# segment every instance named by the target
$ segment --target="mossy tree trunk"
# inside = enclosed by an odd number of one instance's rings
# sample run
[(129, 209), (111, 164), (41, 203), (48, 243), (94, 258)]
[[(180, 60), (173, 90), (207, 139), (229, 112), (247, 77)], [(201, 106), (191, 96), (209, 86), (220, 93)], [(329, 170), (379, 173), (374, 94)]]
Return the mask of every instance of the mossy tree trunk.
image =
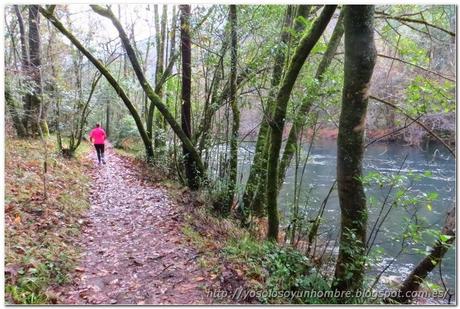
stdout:
[[(192, 135), (191, 110), (191, 50), (190, 27), (190, 12), (191, 10), (190, 5), (180, 5), (181, 44), (182, 64), (182, 91), (181, 95), (182, 99), (181, 112), (182, 128), (189, 139)], [(196, 165), (189, 150), (184, 147), (183, 150), (185, 170), (189, 187), (196, 190), (199, 186), (198, 178), (196, 172)]]
[[(264, 205), (263, 194), (265, 188), (263, 179), (267, 161), (266, 157), (268, 146), (267, 140), (269, 135), (269, 129), (268, 120), (273, 110), (274, 102), (274, 97), (282, 76), (284, 65), (286, 58), (287, 46), (290, 40), (290, 29), (292, 25), (292, 21), (294, 16), (293, 8), (290, 4), (286, 9), (283, 25), (280, 37), (280, 43), (275, 52), (271, 83), (271, 91), (264, 112), (256, 143), (253, 161), (251, 165), (242, 200), (243, 207), (250, 210), (254, 216), (261, 217), (264, 215)], [(256, 198), (256, 195), (262, 196), (262, 198)]]
[(278, 191), (279, 158), (282, 141), (282, 136), (285, 123), (288, 102), (296, 80), (305, 61), (320, 38), (331, 18), (337, 6), (335, 5), (328, 5), (323, 8), (322, 14), (314, 21), (311, 29), (301, 40), (294, 53), (282, 82), (281, 87), (276, 97), (276, 104), (274, 112), (269, 122), (271, 134), (270, 135), (270, 142), (269, 155), (267, 167), (267, 174), (266, 197), (268, 221), (268, 226), (267, 239), (277, 241), (278, 235), (279, 225), (277, 201)]
[(29, 51), (30, 60), (29, 65), (28, 74), (32, 83), (32, 89), (29, 100), (30, 108), (25, 112), (29, 115), (29, 120), (28, 122), (31, 136), (40, 137), (40, 129), (45, 136), (48, 134), (48, 128), (46, 122), (46, 104), (41, 99), (43, 88), (42, 90), (41, 69), (40, 32), (39, 28), (40, 24), (40, 17), (38, 7), (37, 5), (29, 5), (29, 31), (28, 35)]
[(8, 84), (5, 84), (5, 100), (6, 106), (11, 115), (16, 132), (19, 138), (20, 137), (25, 137), (27, 136), (25, 128), (17, 110), (16, 105), (11, 95), (11, 92)]
[(374, 40), (374, 6), (368, 5), (351, 5), (345, 7), (344, 25), (345, 29), (345, 48), (344, 81), (337, 147), (337, 178), (341, 217), (340, 247), (335, 272), (334, 288), (341, 291), (349, 290), (354, 291), (362, 286), (365, 264), (367, 216), (366, 199), (362, 182), (362, 161), (364, 148), (363, 141), (368, 100), (370, 83), (376, 59), (376, 50)]
[(228, 206), (228, 212), (231, 208), (236, 191), (238, 156), (238, 140), (240, 121), (240, 113), (237, 100), (237, 85), (236, 81), (237, 77), (237, 14), (236, 5), (230, 5), (229, 10), (230, 35), (231, 39), (231, 50), (230, 48), (231, 56), (230, 79), (230, 91), (229, 96), (232, 113), (232, 123), (230, 143), (230, 157), (229, 178), (228, 193), (229, 197)]
[(331, 63), (341, 41), (344, 32), (343, 19), (344, 14), (342, 10), (338, 18), (337, 22), (330, 39), (326, 50), (319, 64), (315, 74), (315, 78), (317, 81), (316, 87), (307, 90), (310, 92), (302, 101), (301, 105), (297, 111), (285, 145), (282, 158), (280, 164), (280, 168), (278, 186), (278, 191), (284, 181), (287, 170), (295, 153), (296, 153), (298, 145), (298, 138), (302, 128), (308, 116), (310, 110), (314, 102), (317, 97), (323, 81), (324, 75)]

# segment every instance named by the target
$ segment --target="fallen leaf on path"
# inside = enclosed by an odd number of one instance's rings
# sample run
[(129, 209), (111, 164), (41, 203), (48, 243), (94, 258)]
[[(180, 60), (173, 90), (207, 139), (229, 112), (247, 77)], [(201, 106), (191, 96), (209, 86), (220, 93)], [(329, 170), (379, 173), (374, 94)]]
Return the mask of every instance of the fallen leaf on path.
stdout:
[(21, 217), (18, 215), (17, 215), (14, 220), (14, 223), (17, 225), (21, 223)]

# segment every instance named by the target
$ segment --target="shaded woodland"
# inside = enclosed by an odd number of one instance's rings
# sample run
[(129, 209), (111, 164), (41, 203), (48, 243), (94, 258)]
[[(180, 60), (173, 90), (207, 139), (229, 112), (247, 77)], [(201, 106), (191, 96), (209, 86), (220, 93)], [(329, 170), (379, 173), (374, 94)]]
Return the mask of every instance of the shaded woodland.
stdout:
[[(436, 189), (419, 190), (413, 183), (434, 180), (438, 172), (446, 177), (440, 162), (450, 162), (454, 167), (456, 152), (456, 6), (448, 5), (160, 5), (153, 4), (99, 5), (70, 5), (10, 5), (5, 7), (5, 112), (7, 140), (37, 142), (41, 197), (46, 200), (48, 183), (53, 181), (53, 162), (79, 161), (79, 150), (88, 152), (87, 135), (97, 122), (105, 128), (111, 145), (120, 152), (142, 162), (157, 177), (187, 187), (190, 195), (204, 201), (207, 216), (230, 222), (247, 236), (220, 251), (243, 263), (260, 263), (268, 275), (258, 284), (246, 283), (247, 288), (284, 291), (313, 290), (351, 292), (356, 296), (299, 297), (294, 300), (256, 299), (255, 303), (407, 303), (419, 301), (411, 291), (447, 292), (441, 303), (454, 302), (456, 272), (443, 274), (441, 265), (446, 254), (455, 250), (455, 193), (440, 197)], [(318, 145), (325, 141), (334, 145), (333, 181), (324, 185), (326, 194), (318, 189), (321, 179), (307, 176), (317, 155)], [(402, 153), (414, 151), (426, 154), (426, 168), (410, 170), (411, 158), (408, 154), (393, 158), (387, 172), (373, 171), (367, 162), (385, 154), (392, 146)], [(14, 231), (22, 205), (8, 188), (7, 195), (12, 220), (5, 228)], [(396, 296), (374, 298), (357, 296), (356, 291), (393, 290)], [(394, 264), (408, 266), (392, 286), (385, 272)], [(331, 233), (327, 222), (333, 197), (337, 199), (337, 225)], [(9, 278), (7, 292), (18, 302), (32, 302), (14, 294), (20, 284)], [(395, 211), (403, 230), (391, 231)], [(384, 251), (381, 242), (390, 242), (398, 253)], [(246, 268), (245, 277), (249, 283), (263, 275), (250, 274)], [(19, 186), (16, 177), (6, 178), (11, 187)], [(377, 155), (369, 149), (377, 145), (385, 150)], [(410, 264), (404, 256), (415, 256)]]

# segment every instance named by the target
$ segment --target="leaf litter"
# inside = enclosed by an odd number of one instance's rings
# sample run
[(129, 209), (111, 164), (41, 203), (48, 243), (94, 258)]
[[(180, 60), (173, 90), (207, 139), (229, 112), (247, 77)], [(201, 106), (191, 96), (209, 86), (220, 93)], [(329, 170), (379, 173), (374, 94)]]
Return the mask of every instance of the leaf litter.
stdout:
[(169, 197), (165, 188), (146, 181), (140, 176), (142, 172), (137, 166), (128, 163), (128, 159), (117, 155), (109, 148), (107, 152), (108, 164), (99, 166), (95, 165), (92, 175), (92, 187), (90, 197), (91, 207), (83, 221), (83, 228), (79, 239), (82, 250), (81, 262), (72, 275), (72, 283), (54, 289), (59, 303), (72, 304), (205, 304), (213, 301), (206, 296), (205, 289), (210, 279), (196, 263), (197, 253), (190, 245), (185, 242), (181, 231), (183, 222), (180, 210)]

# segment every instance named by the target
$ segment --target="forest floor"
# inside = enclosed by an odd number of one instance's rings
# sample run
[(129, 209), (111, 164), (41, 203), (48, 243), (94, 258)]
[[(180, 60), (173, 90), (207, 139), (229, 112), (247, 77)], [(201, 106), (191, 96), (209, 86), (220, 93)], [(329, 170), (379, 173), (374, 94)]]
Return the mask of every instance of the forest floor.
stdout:
[(84, 219), (80, 242), (82, 253), (80, 264), (75, 270), (71, 283), (55, 290), (58, 303), (75, 304), (205, 304), (213, 301), (206, 296), (207, 279), (203, 269), (196, 262), (198, 256), (196, 250), (184, 241), (182, 230), (182, 217), (179, 209), (163, 187), (144, 178), (139, 166), (133, 165), (130, 159), (117, 154), (109, 147), (106, 152), (107, 165), (97, 165), (96, 161), (90, 176), (92, 180), (90, 198), (91, 206)]

